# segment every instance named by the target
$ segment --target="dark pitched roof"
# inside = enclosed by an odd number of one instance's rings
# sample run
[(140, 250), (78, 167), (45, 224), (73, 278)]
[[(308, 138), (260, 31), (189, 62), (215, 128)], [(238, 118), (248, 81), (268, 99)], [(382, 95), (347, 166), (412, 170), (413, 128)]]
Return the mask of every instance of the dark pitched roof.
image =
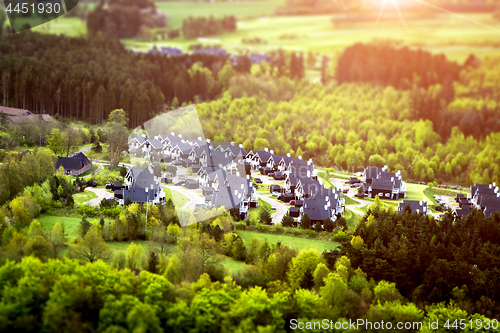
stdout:
[(59, 169), (61, 165), (66, 170), (79, 170), (85, 166), (90, 165), (91, 163), (89, 159), (82, 153), (81, 152), (72, 157), (58, 157), (58, 159), (56, 165), (56, 169)]
[(141, 146), (147, 139), (145, 137), (139, 136), (141, 137), (136, 137), (131, 139), (129, 143), (133, 141), (133, 140), (137, 140)]
[(80, 170), (84, 166), (81, 158), (65, 157), (58, 157), (58, 159), (56, 165), (56, 169), (58, 169), (62, 166), (65, 170)]
[(303, 208), (303, 212), (308, 214), (307, 215), (309, 216), (312, 221), (322, 221), (327, 218), (331, 216), (331, 207), (325, 207), (326, 203), (321, 200), (313, 199), (305, 199), (304, 202)]
[(486, 207), (484, 211), (485, 218), (489, 218), (488, 217), (496, 212), (499, 212), (500, 214), (500, 206), (496, 206), (492, 207)]
[(263, 150), (255, 150), (257, 151), (252, 151), (254, 156), (260, 157), (259, 158), (262, 162), (266, 162), (268, 161), (270, 156), (271, 156), (271, 153), (267, 151)]
[(389, 179), (373, 179), (372, 184), (372, 191), (379, 190), (388, 190), (392, 191), (395, 186), (395, 184)]
[(428, 213), (427, 212), (427, 202), (425, 201), (407, 200), (403, 200), (402, 202), (398, 204), (398, 212), (403, 213), (406, 206), (409, 206), (412, 212)]
[(154, 149), (162, 149), (164, 147), (162, 143), (159, 140), (155, 139), (148, 139), (148, 141)]
[(472, 213), (472, 209), (458, 209), (456, 210), (455, 211), (455, 215), (458, 217), (462, 217), (467, 215), (471, 213)]
[(500, 207), (500, 197), (488, 195), (483, 195), (485, 196), (481, 196), (478, 200), (478, 204), (481, 208), (490, 207)]
[(229, 149), (231, 151), (234, 156), (240, 156), (245, 157), (247, 154), (246, 150), (243, 148), (235, 145), (227, 144), (221, 144), (218, 146), (225, 150)]
[(82, 162), (85, 166), (91, 164), (91, 161), (81, 152), (78, 153), (72, 157), (77, 158), (81, 158), (82, 160)]
[(128, 190), (124, 189), (123, 192), (123, 199), (126, 200), (127, 196), (133, 202), (145, 203), (145, 202), (149, 201), (153, 201), (155, 198), (156, 190), (149, 190), (146, 194), (146, 189), (138, 186), (131, 186)]
[(219, 191), (213, 193), (212, 200), (214, 206), (219, 207), (224, 207), (228, 210), (237, 206), (230, 187), (226, 186), (222, 186)]
[(382, 172), (382, 168), (376, 167), (367, 167), (366, 169), (365, 167), (364, 175), (366, 178), (367, 179), (373, 179), (378, 178), (378, 177)]

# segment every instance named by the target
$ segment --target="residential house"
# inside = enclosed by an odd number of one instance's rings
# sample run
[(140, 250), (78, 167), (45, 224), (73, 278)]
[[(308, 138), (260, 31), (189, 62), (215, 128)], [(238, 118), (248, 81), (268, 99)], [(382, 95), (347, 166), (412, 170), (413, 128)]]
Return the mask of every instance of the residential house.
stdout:
[(362, 178), (364, 182), (363, 188), (366, 196), (373, 198), (378, 195), (380, 198), (393, 199), (395, 200), (406, 197), (406, 184), (402, 179), (400, 171), (393, 173), (387, 172), (387, 167), (382, 168), (372, 167), (366, 168)]
[(50, 115), (46, 114), (34, 114), (28, 110), (14, 108), (2, 106), (0, 106), (0, 114), (4, 114), (7, 118), (8, 122), (15, 124), (34, 122), (40, 121), (41, 122), (54, 122), (54, 119)]
[(126, 199), (129, 198), (133, 202), (155, 204), (163, 204), (165, 201), (165, 194), (159, 184), (156, 180), (152, 172), (148, 169), (137, 169), (131, 168), (127, 173), (124, 180), (126, 186), (122, 189), (114, 192), (119, 204), (123, 205)]
[[(147, 141), (147, 138), (144, 136), (140, 136), (142, 137), (135, 137), (133, 138), (128, 142), (129, 152), (130, 153), (137, 151), (137, 149), (141, 148), (143, 144)], [(142, 153), (141, 154), (142, 156)]]
[(261, 167), (266, 167), (268, 161), (271, 154), (268, 149), (269, 148), (265, 148), (265, 150), (263, 150), (251, 151), (246, 157), (247, 162), (249, 162), (252, 170), (260, 170)]
[(403, 200), (402, 202), (398, 204), (398, 212), (403, 214), (405, 207), (409, 207), (410, 211), (414, 213), (422, 213), (426, 215), (432, 213), (428, 210), (426, 201), (408, 200)]
[(324, 190), (309, 198), (304, 199), (302, 208), (300, 206), (300, 216), (307, 214), (311, 220), (313, 224), (317, 222), (323, 223), (324, 220), (328, 217), (335, 221), (342, 216), (345, 210), (344, 199), (341, 198), (340, 190), (324, 189)]
[(92, 162), (81, 152), (71, 157), (58, 157), (56, 165), (56, 171), (62, 166), (65, 170), (65, 174), (75, 176), (79, 175), (91, 169)]

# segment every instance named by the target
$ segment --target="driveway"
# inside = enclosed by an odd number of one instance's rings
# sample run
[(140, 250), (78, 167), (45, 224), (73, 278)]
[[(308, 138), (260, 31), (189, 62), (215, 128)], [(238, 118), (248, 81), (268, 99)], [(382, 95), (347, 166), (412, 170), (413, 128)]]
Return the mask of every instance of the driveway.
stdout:
[(282, 219), (285, 214), (286, 216), (286, 214), (288, 210), (288, 206), (277, 200), (278, 199), (271, 198), (265, 195), (257, 193), (256, 195), (258, 199), (260, 199), (268, 203), (272, 206), (273, 204), (277, 208), (275, 212), (272, 216), (272, 223), (275, 224), (281, 224)]
[(96, 206), (103, 200), (101, 199), (106, 199), (110, 198), (114, 196), (114, 194), (105, 189), (100, 188), (88, 187), (84, 190), (87, 190), (93, 192), (97, 195), (97, 198), (91, 200), (87, 202), (88, 205), (92, 206)]
[[(196, 191), (187, 189), (180, 186), (165, 186), (165, 188), (167, 188), (173, 191), (175, 191), (189, 198), (189, 201), (184, 204), (182, 208), (184, 209), (193, 211), (194, 210), (196, 205), (198, 204), (202, 204), (205, 202), (204, 198), (199, 195)], [(176, 204), (174, 201), (174, 205)]]

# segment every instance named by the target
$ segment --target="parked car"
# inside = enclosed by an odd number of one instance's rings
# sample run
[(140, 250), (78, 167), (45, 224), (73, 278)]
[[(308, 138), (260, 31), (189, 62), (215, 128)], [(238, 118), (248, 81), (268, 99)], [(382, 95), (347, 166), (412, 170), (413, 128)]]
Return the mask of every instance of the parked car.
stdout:
[(87, 187), (96, 187), (97, 185), (97, 183), (92, 181), (88, 181), (86, 184)]
[(290, 203), (290, 205), (295, 205), (295, 200), (291, 200)]
[(175, 182), (175, 186), (183, 186), (185, 183), (185, 181), (180, 181), (176, 183)]
[(107, 184), (105, 185), (105, 189), (106, 189), (110, 190), (112, 188), (111, 184)]
[(278, 192), (272, 192), (272, 196), (276, 196), (276, 197), (280, 195), (280, 193)]
[(418, 184), (427, 185), (427, 182), (425, 182), (421, 181), (423, 182), (418, 182)]
[(451, 189), (458, 190), (460, 189), (460, 186), (455, 186), (451, 187)]
[(349, 190), (347, 189), (343, 189), (343, 193), (348, 193)]
[(262, 180), (259, 178), (254, 178), (255, 183), (262, 184)]
[(282, 201), (283, 201), (283, 195), (279, 195), (277, 198), (277, 200)]
[(273, 177), (274, 175), (274, 173), (269, 173), (268, 175), (269, 177)]
[(107, 198), (108, 201), (114, 201), (118, 202), (118, 199), (114, 197)]
[(447, 185), (440, 185), (437, 187), (442, 188), (447, 188)]
[(443, 211), (443, 207), (439, 206), (436, 206), (435, 209), (437, 211)]
[(356, 184), (354, 184), (350, 185), (351, 188), (355, 188), (356, 186)]
[(271, 210), (277, 210), (277, 209), (276, 205), (272, 205), (271, 208)]

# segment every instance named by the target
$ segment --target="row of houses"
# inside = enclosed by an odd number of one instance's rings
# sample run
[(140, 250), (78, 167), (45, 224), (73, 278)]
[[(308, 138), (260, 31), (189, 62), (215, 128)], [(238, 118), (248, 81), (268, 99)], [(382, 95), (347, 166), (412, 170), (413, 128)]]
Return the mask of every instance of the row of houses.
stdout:
[(273, 189), (280, 190), (282, 201), (289, 202), (293, 201), (294, 206), (289, 208), (288, 214), (294, 218), (299, 219), (306, 213), (313, 223), (319, 222), (322, 223), (326, 218), (330, 218), (334, 221), (343, 215), (345, 208), (345, 201), (341, 196), (340, 190), (330, 189), (326, 189), (318, 178), (312, 160), (304, 161), (300, 155), (298, 158), (293, 158), (288, 154), (283, 156), (275, 155), (272, 150), (265, 149), (265, 150), (252, 151), (247, 154), (246, 161), (252, 170), (257, 170), (264, 175), (272, 175), (275, 180), (284, 180), (284, 185), (282, 189), (274, 187)]
[(474, 209), (482, 211), (485, 217), (487, 218), (496, 212), (500, 212), (500, 191), (496, 183), (490, 184), (476, 184), (470, 188), (472, 189), (466, 198), (464, 194), (457, 194), (455, 201), (459, 204), (459, 208), (454, 210), (454, 214), (458, 219), (471, 213)]
[(201, 189), (205, 199), (206, 206), (213, 207), (238, 208), (242, 218), (246, 218), (250, 207), (258, 205), (254, 187), (246, 170), (244, 161), (247, 154), (243, 146), (232, 143), (212, 143), (208, 140), (204, 141), (200, 138), (192, 140), (186, 140), (180, 135), (170, 134), (158, 135), (153, 138), (137, 137), (130, 140), (129, 145), (129, 151), (139, 152), (140, 156), (154, 160), (160, 156), (160, 161), (190, 168), (195, 177), (184, 180), (184, 187), (191, 189)]
[(402, 198), (406, 198), (406, 184), (402, 179), (400, 170), (394, 173), (388, 172), (387, 166), (383, 167), (369, 167), (365, 168), (361, 181), (362, 181), (363, 191), (366, 197), (374, 198), (378, 195), (382, 199), (386, 199), (397, 200)]

